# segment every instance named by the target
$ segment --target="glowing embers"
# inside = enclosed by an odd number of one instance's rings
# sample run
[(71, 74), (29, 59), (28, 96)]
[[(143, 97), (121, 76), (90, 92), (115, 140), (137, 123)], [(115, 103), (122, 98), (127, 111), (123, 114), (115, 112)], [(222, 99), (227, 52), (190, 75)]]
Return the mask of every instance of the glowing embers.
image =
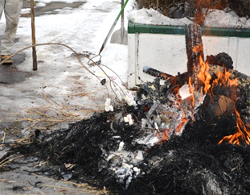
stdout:
[(186, 124), (194, 119), (194, 114), (197, 110), (197, 108), (203, 101), (204, 97), (200, 93), (194, 92), (190, 92), (188, 84), (186, 84), (179, 89), (177, 86), (178, 90), (174, 89), (172, 90), (176, 93), (170, 93), (166, 94), (165, 100), (161, 104), (158, 100), (158, 104), (154, 103), (150, 109), (152, 111), (152, 107), (154, 112), (148, 112), (149, 113), (153, 113), (149, 118), (149, 114), (147, 119), (156, 131), (157, 130), (156, 136), (157, 136), (159, 142), (168, 140), (174, 135), (180, 136), (185, 128)]

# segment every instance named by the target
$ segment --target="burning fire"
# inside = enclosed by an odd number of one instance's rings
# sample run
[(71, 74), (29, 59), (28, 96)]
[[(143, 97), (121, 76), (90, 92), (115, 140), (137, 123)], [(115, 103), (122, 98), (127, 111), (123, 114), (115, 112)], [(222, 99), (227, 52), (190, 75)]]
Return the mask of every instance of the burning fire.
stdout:
[(229, 141), (228, 142), (233, 144), (240, 145), (240, 142), (241, 140), (246, 142), (249, 146), (250, 142), (250, 134), (249, 130), (242, 120), (238, 111), (236, 110), (235, 109), (236, 120), (237, 132), (235, 134), (227, 136), (226, 136), (218, 143), (220, 144), (225, 141)]
[[(232, 79), (230, 79), (231, 73), (225, 70), (223, 71), (225, 72), (219, 71), (217, 74), (217, 79), (216, 79), (211, 83), (212, 76), (208, 73), (210, 68), (208, 63), (204, 62), (204, 61), (201, 56), (199, 58), (200, 70), (199, 74), (197, 76), (203, 83), (204, 84), (204, 88), (203, 89), (205, 94), (209, 93), (209, 94), (213, 95), (213, 89), (217, 86), (230, 87), (228, 88), (236, 87), (238, 86), (237, 79), (238, 78)], [(227, 141), (230, 143), (240, 145), (240, 140), (244, 141), (248, 144), (250, 144), (250, 132), (249, 128), (245, 125), (241, 118), (240, 113), (235, 109), (234, 114), (235, 112), (237, 130), (235, 134), (227, 136), (226, 136), (217, 144), (220, 144), (225, 141)], [(193, 91), (193, 88), (192, 83), (193, 82), (189, 81), (190, 91), (194, 92)], [(235, 94), (232, 94), (230, 98), (235, 101), (236, 101)], [(194, 51), (197, 51), (198, 47), (197, 49), (195, 46)]]
[[(203, 60), (203, 47), (202, 43), (193, 47), (193, 52), (199, 54), (196, 60), (198, 61), (197, 64), (199, 65), (198, 69), (195, 69), (193, 75), (189, 79), (188, 83), (189, 85), (189, 92), (191, 95), (191, 110), (191, 114), (187, 116), (186, 112), (182, 106), (182, 100), (177, 98), (174, 102), (173, 106), (175, 106), (178, 111), (171, 117), (176, 119), (171, 121), (176, 124), (170, 128), (163, 129), (163, 132), (159, 133), (158, 136), (161, 140), (168, 140), (172, 134), (181, 135), (182, 131), (187, 123), (190, 116), (194, 121), (194, 112), (195, 106), (199, 105), (204, 98), (204, 94), (207, 94), (211, 96), (215, 96), (216, 89), (222, 89), (223, 93), (227, 94), (226, 96), (222, 95), (222, 98), (219, 98), (218, 103), (218, 110), (221, 110), (216, 114), (222, 114), (215, 116), (220, 116), (229, 110), (230, 110), (230, 113), (234, 113), (236, 120), (236, 132), (232, 135), (226, 136), (220, 140), (218, 144), (220, 144), (225, 141), (230, 143), (239, 145), (243, 140), (246, 144), (250, 144), (250, 134), (249, 125), (245, 125), (241, 118), (240, 113), (236, 110), (235, 105), (237, 97), (236, 90), (238, 85), (237, 78), (233, 79), (230, 78), (232, 74), (224, 68), (224, 71), (218, 71), (216, 79), (212, 80), (212, 76), (209, 71), (210, 67), (209, 63)], [(196, 79), (202, 84), (198, 87), (193, 83), (197, 83)], [(195, 90), (200, 94), (195, 96)], [(179, 92), (179, 88), (176, 88), (177, 92), (176, 94)], [(230, 100), (230, 103), (227, 103), (227, 100)]]
[(191, 95), (192, 93), (192, 106), (194, 109), (195, 103), (195, 99), (193, 93), (194, 93), (194, 89), (192, 84), (192, 80), (190, 76), (189, 78), (189, 90)]
[(200, 59), (199, 58), (200, 66), (200, 71), (198, 75), (197, 76), (200, 80), (201, 81), (204, 83), (204, 92), (205, 94), (208, 93), (208, 92), (211, 87), (210, 80), (211, 82), (212, 77), (209, 73), (209, 70), (210, 68), (208, 63), (205, 63), (201, 56), (199, 57)]
[[(195, 99), (194, 92), (195, 90), (193, 86), (191, 76), (189, 79), (189, 91), (191, 95), (191, 100), (192, 108), (190, 117), (194, 120), (194, 116), (193, 116), (196, 100), (199, 105), (205, 94), (210, 94), (208, 95), (214, 96), (213, 90), (217, 87), (221, 87), (223, 89), (229, 89), (231, 94), (229, 98), (234, 102), (234, 106), (232, 108), (234, 112), (236, 119), (236, 126), (237, 128), (235, 134), (226, 136), (220, 140), (218, 144), (220, 144), (226, 141), (232, 144), (240, 145), (241, 141), (243, 141), (248, 144), (250, 144), (250, 133), (249, 126), (245, 125), (241, 118), (240, 113), (235, 109), (236, 95), (236, 87), (238, 86), (237, 82), (237, 78), (233, 79), (230, 78), (231, 75), (232, 74), (224, 69), (224, 71), (218, 71), (217, 78), (212, 81), (212, 77), (209, 72), (210, 68), (209, 64), (205, 62), (201, 57), (199, 57), (200, 71), (197, 76), (199, 80), (203, 83), (203, 86), (200, 93), (202, 97), (198, 100)], [(161, 140), (168, 140), (173, 133), (177, 135), (181, 134), (183, 129), (188, 121), (188, 117), (186, 115), (184, 110), (181, 105), (181, 100), (177, 99), (174, 104), (179, 111), (179, 114), (177, 113), (174, 114), (177, 119), (178, 117), (178, 124), (175, 125), (175, 129), (171, 129), (167, 128), (163, 132), (158, 134)]]

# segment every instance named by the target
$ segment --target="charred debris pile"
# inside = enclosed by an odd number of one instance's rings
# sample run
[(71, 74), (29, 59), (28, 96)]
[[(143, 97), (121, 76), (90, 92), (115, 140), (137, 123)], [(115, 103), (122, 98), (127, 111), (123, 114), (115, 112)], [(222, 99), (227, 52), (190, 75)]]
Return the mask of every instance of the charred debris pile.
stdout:
[[(67, 179), (78, 182), (86, 182), (100, 187), (104, 186), (114, 193), (125, 194), (250, 194), (250, 134), (249, 130), (250, 114), (250, 77), (232, 69), (233, 65), (230, 56), (224, 53), (213, 56), (208, 56), (204, 62), (202, 42), (199, 25), (189, 25), (186, 30), (186, 39), (188, 62), (187, 73), (172, 76), (145, 66), (145, 73), (157, 76), (154, 81), (145, 83), (141, 86), (135, 98), (136, 105), (116, 107), (114, 111), (99, 113), (88, 119), (73, 124), (65, 131), (56, 131), (49, 134), (43, 133), (37, 130), (34, 141), (28, 145), (22, 145), (12, 150), (13, 153), (19, 152), (29, 154), (35, 153), (43, 160), (48, 162), (51, 166), (40, 167), (39, 172), (49, 174), (59, 179)], [(188, 94), (185, 98), (179, 94), (181, 90), (185, 90), (186, 86)]]

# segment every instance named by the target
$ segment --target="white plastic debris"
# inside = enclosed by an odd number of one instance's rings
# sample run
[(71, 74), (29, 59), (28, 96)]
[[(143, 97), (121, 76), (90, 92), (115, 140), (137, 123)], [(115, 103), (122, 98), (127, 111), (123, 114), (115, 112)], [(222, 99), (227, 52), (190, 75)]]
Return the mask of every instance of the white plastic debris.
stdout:
[(111, 99), (109, 98), (107, 98), (105, 104), (105, 110), (106, 112), (110, 111), (114, 111), (113, 106), (111, 104)]
[(136, 102), (134, 101), (134, 97), (130, 91), (125, 95), (125, 97), (124, 98), (129, 106), (136, 106)]
[(123, 151), (124, 143), (122, 140), (119, 145), (118, 152), (119, 152)]
[(124, 164), (123, 166), (119, 168), (115, 171), (115, 175), (118, 183), (123, 184), (125, 184), (125, 188), (127, 189), (133, 177), (133, 171), (132, 169), (128, 167), (124, 167)]
[(148, 145), (146, 146), (151, 147), (153, 146), (161, 140), (153, 133), (146, 136), (147, 137), (140, 138), (134, 141), (137, 143), (143, 145)]
[(140, 173), (140, 169), (136, 167), (133, 167), (133, 170), (135, 173), (137, 177)]
[(112, 153), (107, 157), (106, 161), (107, 159), (107, 163), (108, 162), (117, 155), (113, 153)]
[(122, 167), (125, 168), (129, 169), (133, 168), (133, 165), (130, 165), (126, 163), (122, 163)]
[(141, 164), (143, 161), (143, 151), (138, 150), (136, 151), (130, 152), (123, 150), (122, 149), (125, 143), (121, 141), (119, 145), (119, 147), (118, 151), (112, 152), (109, 155), (106, 159), (106, 160), (109, 165), (109, 169), (113, 172), (116, 179), (118, 183), (126, 185), (125, 186), (125, 188), (129, 188), (128, 187), (131, 182), (133, 178), (134, 180), (141, 172), (141, 171), (137, 166)]
[(134, 121), (133, 122), (132, 116), (133, 115), (129, 114), (125, 117), (124, 118), (124, 122), (130, 123), (129, 124), (129, 125), (133, 125)]
[(144, 159), (142, 151), (138, 151), (138, 152), (135, 158), (137, 161), (142, 161)]
[(156, 122), (154, 124), (155, 126), (155, 128), (158, 132), (159, 128)]
[(120, 139), (122, 137), (120, 136), (113, 136), (112, 138), (116, 139)]
[(182, 98), (182, 100), (187, 98), (191, 96), (193, 94), (190, 93), (189, 86), (190, 85), (186, 84), (184, 85), (180, 88), (179, 93)]

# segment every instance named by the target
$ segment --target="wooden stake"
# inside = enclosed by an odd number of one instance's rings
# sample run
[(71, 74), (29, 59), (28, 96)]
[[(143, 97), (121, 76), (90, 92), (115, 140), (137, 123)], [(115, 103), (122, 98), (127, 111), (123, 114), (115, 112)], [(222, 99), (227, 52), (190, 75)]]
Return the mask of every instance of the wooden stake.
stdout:
[(33, 47), (32, 48), (33, 64), (33, 70), (37, 70), (37, 61), (36, 48), (35, 43), (36, 45), (35, 30), (35, 22), (34, 7), (34, 0), (30, 0), (31, 16), (31, 20), (32, 36), (32, 43)]

